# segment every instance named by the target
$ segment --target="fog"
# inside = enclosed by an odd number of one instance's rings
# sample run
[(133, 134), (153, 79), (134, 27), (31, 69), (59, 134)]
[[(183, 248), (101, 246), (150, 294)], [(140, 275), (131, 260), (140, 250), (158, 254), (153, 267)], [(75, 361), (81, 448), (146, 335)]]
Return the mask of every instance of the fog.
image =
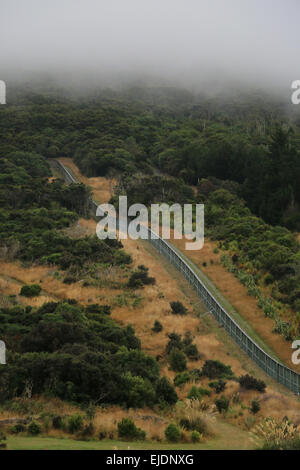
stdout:
[(193, 88), (216, 87), (226, 84), (237, 86), (244, 84), (274, 88), (289, 89), (292, 81), (300, 78), (300, 70), (298, 56), (300, 9), (300, 0), (0, 0), (0, 79), (9, 80), (35, 78), (42, 74), (79, 84), (93, 83), (99, 86), (115, 85), (125, 81), (143, 80), (147, 82), (177, 85)]

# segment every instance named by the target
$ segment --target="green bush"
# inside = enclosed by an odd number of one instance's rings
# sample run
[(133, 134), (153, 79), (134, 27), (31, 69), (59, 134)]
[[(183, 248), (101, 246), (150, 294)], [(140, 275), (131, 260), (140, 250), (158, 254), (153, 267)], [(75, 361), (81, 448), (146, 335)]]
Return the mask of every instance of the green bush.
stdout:
[(78, 280), (73, 276), (67, 276), (63, 279), (63, 283), (70, 285), (71, 284), (76, 282)]
[(81, 430), (83, 426), (83, 420), (82, 416), (78, 414), (74, 414), (68, 418), (67, 428), (70, 433), (73, 434)]
[(174, 384), (177, 388), (178, 387), (182, 385), (183, 385), (191, 380), (191, 376), (189, 372), (187, 370), (176, 375), (174, 379)]
[(192, 399), (201, 399), (205, 396), (210, 396), (212, 392), (204, 388), (193, 386), (190, 390), (188, 395), (187, 398)]
[(185, 315), (187, 314), (187, 310), (185, 306), (179, 301), (172, 301), (174, 302), (170, 302), (170, 305), (172, 313), (178, 315)]
[(172, 405), (176, 403), (178, 399), (177, 393), (176, 392), (169, 381), (166, 377), (163, 377), (158, 380), (156, 387), (156, 396), (160, 403), (164, 402), (168, 404), (168, 405)]
[(272, 274), (269, 273), (265, 276), (264, 281), (265, 285), (269, 285), (273, 283), (274, 282), (274, 278)]
[(233, 373), (231, 369), (231, 366), (223, 364), (223, 363), (217, 360), (207, 360), (203, 366), (202, 371), (202, 375), (207, 377), (211, 379), (218, 378), (231, 378), (233, 377)]
[(127, 285), (131, 288), (140, 288), (144, 286), (145, 285), (154, 285), (155, 283), (155, 278), (151, 277), (148, 276), (148, 268), (142, 265), (140, 265), (137, 270), (132, 273), (130, 277)]
[(36, 284), (31, 284), (33, 285), (26, 285), (22, 286), (20, 293), (20, 295), (27, 297), (34, 297), (39, 296), (39, 295), (41, 291), (42, 290), (40, 285)]
[(192, 430), (191, 437), (191, 441), (194, 443), (199, 443), (201, 439), (201, 435), (198, 431), (194, 430), (193, 432)]
[(230, 400), (226, 397), (224, 395), (219, 398), (215, 400), (215, 404), (219, 413), (225, 412), (228, 411)]
[(62, 429), (64, 425), (64, 421), (62, 417), (59, 415), (55, 415), (57, 416), (53, 416), (52, 421), (52, 425), (54, 429)]
[(247, 374), (239, 378), (239, 382), (241, 387), (249, 390), (256, 390), (263, 393), (265, 390), (266, 386), (265, 382)]
[(169, 340), (166, 347), (166, 354), (168, 354), (169, 355), (173, 349), (177, 349), (180, 350), (183, 348), (183, 344), (181, 340), (181, 335), (178, 334), (174, 332), (169, 334), (168, 335)]
[(94, 435), (95, 431), (94, 425), (90, 422), (91, 423), (86, 424), (82, 429), (80, 433), (80, 437), (84, 439), (91, 437)]
[(180, 428), (173, 423), (170, 423), (165, 430), (165, 435), (166, 439), (170, 442), (174, 442), (174, 443), (178, 442), (181, 436)]
[(136, 426), (133, 420), (129, 418), (123, 418), (118, 424), (118, 436), (120, 439), (133, 440), (145, 440), (146, 436), (146, 432), (141, 429), (136, 427)]
[(128, 254), (123, 250), (119, 250), (114, 253), (114, 258), (115, 264), (120, 265), (127, 265), (132, 263), (132, 258), (130, 254)]
[(202, 376), (202, 371), (199, 369), (192, 369), (190, 372), (191, 377), (193, 381), (198, 382), (201, 380)]
[(186, 355), (189, 359), (194, 361), (198, 360), (200, 355), (199, 354), (197, 347), (195, 344), (190, 344), (184, 348), (184, 351)]
[(163, 329), (163, 327), (161, 323), (157, 320), (156, 320), (153, 327), (152, 326), (152, 331), (156, 333), (158, 333), (162, 331)]
[(258, 399), (253, 399), (251, 403), (251, 409), (250, 407), (251, 413), (256, 414), (260, 411), (261, 407), (260, 403)]
[(186, 357), (184, 353), (181, 351), (177, 349), (173, 349), (170, 354), (169, 357), (169, 362), (172, 370), (176, 372), (182, 372), (186, 369), (187, 365)]
[(1, 430), (0, 433), (0, 450), (4, 450), (3, 449), (5, 450), (7, 446), (5, 440), (6, 442), (6, 437), (4, 433)]
[(41, 433), (42, 429), (41, 425), (33, 421), (28, 425), (28, 432), (32, 435), (37, 435)]
[(226, 382), (224, 380), (220, 379), (217, 381), (211, 382), (209, 383), (209, 387), (213, 388), (217, 394), (222, 392), (224, 391), (226, 386)]
[(9, 433), (16, 434), (26, 431), (26, 427), (25, 425), (21, 423), (18, 423), (10, 427), (9, 431), (11, 432)]

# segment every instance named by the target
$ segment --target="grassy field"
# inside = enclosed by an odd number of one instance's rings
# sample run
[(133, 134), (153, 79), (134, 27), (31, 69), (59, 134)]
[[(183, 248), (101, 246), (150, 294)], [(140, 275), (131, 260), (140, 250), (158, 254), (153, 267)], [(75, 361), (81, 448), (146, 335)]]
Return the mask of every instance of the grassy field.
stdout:
[(144, 442), (128, 442), (113, 440), (91, 441), (82, 441), (65, 438), (39, 437), (9, 436), (7, 439), (8, 450), (128, 450), (202, 450), (250, 450), (255, 449), (255, 445), (250, 434), (224, 422), (218, 421), (218, 430), (219, 434), (214, 438), (203, 443), (194, 444), (188, 443), (180, 443), (176, 444), (152, 442), (148, 441)]

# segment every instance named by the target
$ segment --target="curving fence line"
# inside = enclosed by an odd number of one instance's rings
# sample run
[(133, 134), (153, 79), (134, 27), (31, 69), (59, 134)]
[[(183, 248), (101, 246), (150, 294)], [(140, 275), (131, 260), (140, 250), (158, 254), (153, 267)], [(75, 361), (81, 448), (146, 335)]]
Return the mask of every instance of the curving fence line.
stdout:
[[(149, 228), (144, 228), (149, 232), (148, 240), (161, 254), (165, 255), (168, 259), (183, 275), (196, 291), (203, 303), (208, 309), (218, 322), (223, 327), (246, 354), (268, 375), (298, 395), (300, 394), (300, 375), (294, 371), (278, 362), (270, 356), (246, 334), (209, 291), (193, 270), (173, 248), (169, 243), (156, 235)], [(57, 161), (59, 168), (67, 182), (78, 182), (64, 165)], [(95, 214), (98, 205), (95, 201), (91, 200), (91, 209)]]

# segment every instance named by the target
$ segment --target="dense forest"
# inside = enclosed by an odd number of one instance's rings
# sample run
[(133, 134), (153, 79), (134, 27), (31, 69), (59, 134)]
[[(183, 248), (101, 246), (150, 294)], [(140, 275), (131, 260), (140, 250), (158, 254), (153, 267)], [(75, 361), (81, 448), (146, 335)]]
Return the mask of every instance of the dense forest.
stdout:
[(299, 211), (300, 195), (298, 182), (300, 177), (299, 148), (299, 130), (300, 118), (278, 99), (265, 95), (241, 93), (231, 97), (221, 96), (211, 99), (200, 96), (193, 96), (190, 92), (169, 88), (146, 89), (135, 87), (121, 93), (105, 90), (85, 99), (66, 98), (53, 89), (47, 93), (16, 91), (12, 105), (0, 108), (0, 157), (19, 150), (41, 154), (46, 157), (72, 156), (82, 172), (89, 176), (142, 172), (147, 174), (162, 173), (181, 178), (187, 184), (197, 185), (201, 178), (213, 177), (238, 183), (240, 196), (246, 201), (250, 210), (270, 224), (281, 224), (292, 230), (300, 230), (300, 218)]

